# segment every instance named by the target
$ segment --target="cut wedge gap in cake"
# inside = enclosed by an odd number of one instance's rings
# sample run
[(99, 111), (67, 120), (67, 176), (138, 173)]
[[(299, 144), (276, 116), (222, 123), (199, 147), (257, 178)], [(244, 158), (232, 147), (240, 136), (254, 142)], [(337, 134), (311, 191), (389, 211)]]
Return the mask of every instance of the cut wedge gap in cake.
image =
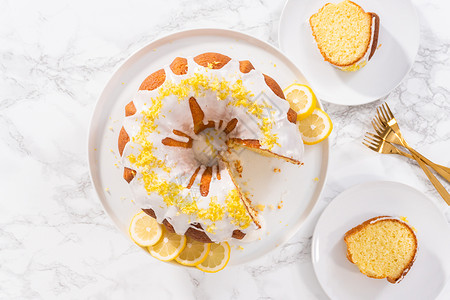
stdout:
[(283, 156), (266, 149), (261, 148), (261, 143), (257, 140), (251, 140), (233, 139), (229, 139), (227, 142), (229, 149), (233, 149), (237, 151), (238, 151), (243, 148), (243, 149), (247, 149), (256, 153), (269, 157), (280, 159), (292, 164), (299, 165), (303, 165), (303, 162), (300, 161), (289, 157)]
[[(222, 152), (219, 156), (221, 160), (225, 165), (229, 175), (235, 186), (241, 200), (249, 215), (252, 219), (255, 224), (260, 230), (261, 224), (258, 218), (258, 213), (254, 207), (253, 208), (252, 202), (249, 197), (247, 197), (240, 186), (238, 182), (238, 178), (241, 177), (242, 171), (242, 164), (239, 163), (237, 167), (236, 163), (240, 160), (236, 157), (232, 160), (230, 154), (231, 154), (230, 149), (225, 152)], [(228, 155), (224, 154), (227, 153)], [(226, 156), (229, 158), (224, 157)]]

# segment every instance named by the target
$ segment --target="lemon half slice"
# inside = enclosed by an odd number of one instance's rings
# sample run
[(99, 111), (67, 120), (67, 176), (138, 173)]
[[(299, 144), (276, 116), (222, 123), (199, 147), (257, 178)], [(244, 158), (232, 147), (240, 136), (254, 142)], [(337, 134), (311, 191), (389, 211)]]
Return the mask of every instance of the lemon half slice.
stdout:
[(327, 113), (318, 108), (317, 107), (309, 116), (304, 119), (297, 122), (299, 129), (301, 133), (303, 142), (306, 144), (311, 145), (316, 144), (322, 141), (328, 137), (332, 131), (333, 125)]
[(141, 246), (145, 247), (154, 245), (158, 242), (162, 235), (162, 229), (160, 224), (158, 224), (156, 220), (145, 213), (145, 212), (141, 211), (141, 212), (135, 215), (132, 220), (130, 226), (129, 231), (130, 235), (134, 242)]
[(187, 238), (186, 246), (184, 250), (174, 259), (179, 263), (183, 265), (190, 266), (195, 266), (199, 264), (205, 260), (210, 251), (210, 243), (203, 243), (192, 239), (188, 237)]
[(199, 269), (205, 272), (214, 273), (224, 269), (228, 262), (230, 258), (230, 247), (227, 242), (223, 242), (218, 244), (211, 244), (210, 251), (205, 260), (196, 266)]
[(310, 87), (302, 84), (294, 83), (287, 87), (284, 91), (285, 96), (291, 107), (297, 114), (297, 119), (302, 120), (311, 114), (316, 107), (316, 97)]
[(174, 233), (169, 232), (165, 227), (163, 230), (163, 234), (160, 240), (154, 245), (148, 247), (150, 254), (154, 257), (162, 261), (169, 261), (175, 259), (184, 249), (186, 245), (186, 236), (182, 235), (178, 235)]

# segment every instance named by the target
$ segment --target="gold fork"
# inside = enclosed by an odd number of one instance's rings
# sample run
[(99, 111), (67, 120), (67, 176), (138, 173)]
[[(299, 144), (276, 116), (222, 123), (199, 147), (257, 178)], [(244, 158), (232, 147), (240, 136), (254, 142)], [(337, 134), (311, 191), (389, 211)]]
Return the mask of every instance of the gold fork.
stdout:
[(381, 137), (372, 133), (366, 132), (366, 135), (363, 141), (363, 144), (370, 149), (377, 152), (384, 154), (399, 154), (416, 160), (423, 170), (429, 179), (435, 187), (441, 196), (448, 205), (450, 205), (450, 196), (443, 186), (431, 172), (420, 158), (412, 156), (407, 153), (402, 151)]
[(407, 157), (411, 159), (415, 159), (410, 154), (403, 151), (399, 149), (389, 142), (388, 142), (384, 140), (379, 136), (375, 134), (368, 132), (367, 131), (363, 141), (363, 144), (370, 149), (377, 152), (384, 154), (396, 154), (401, 155)]
[[(406, 148), (411, 151), (412, 156), (417, 162), (425, 173), (438, 192), (448, 205), (450, 205), (450, 195), (428, 168), (422, 159), (416, 154), (417, 152), (408, 145), (401, 135), (397, 134), (397, 132), (400, 132), (398, 125), (392, 113), (386, 103), (383, 104), (387, 107), (388, 113), (385, 107), (381, 105), (382, 109), (377, 109), (378, 116), (374, 120), (372, 123), (379, 136), (383, 140), (380, 142), (384, 143), (394, 141), (400, 142), (400, 144)], [(394, 128), (398, 131), (394, 132)], [(391, 125), (395, 127), (393, 128), (391, 126)], [(378, 121), (378, 124), (375, 122)]]
[(389, 142), (395, 144), (403, 146), (407, 149), (414, 155), (418, 157), (432, 168), (441, 176), (450, 183), (450, 168), (434, 163), (419, 153), (407, 144), (401, 133), (397, 122), (387, 103), (385, 103), (377, 108), (377, 114), (372, 122), (374, 129), (380, 137)]

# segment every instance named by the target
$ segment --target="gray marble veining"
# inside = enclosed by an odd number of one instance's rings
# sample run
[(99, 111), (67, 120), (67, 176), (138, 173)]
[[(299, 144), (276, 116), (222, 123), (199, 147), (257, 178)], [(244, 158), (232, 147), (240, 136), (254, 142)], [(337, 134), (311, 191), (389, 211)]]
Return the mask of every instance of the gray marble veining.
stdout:
[[(253, 0), (247, 1), (105, 1), (14, 1), (0, 0), (0, 147), (3, 158), (0, 179), (0, 299), (137, 299), (145, 296), (154, 299), (327, 299), (315, 277), (311, 261), (311, 241), (314, 225), (326, 205), (343, 190), (372, 176), (370, 170), (362, 171), (355, 167), (345, 168), (352, 159), (374, 168), (375, 178), (405, 182), (426, 193), (450, 219), (450, 212), (420, 169), (412, 162), (396, 156), (397, 169), (389, 173), (376, 168), (378, 155), (360, 145), (364, 132), (370, 129), (369, 120), (382, 100), (358, 107), (347, 107), (323, 103), (334, 122), (334, 130), (330, 138), (331, 152), (328, 182), (321, 199), (303, 228), (287, 243), (263, 258), (243, 266), (231, 267), (211, 276), (195, 270), (185, 270), (161, 263), (147, 257), (119, 233), (104, 212), (90, 182), (86, 158), (89, 120), (96, 100), (112, 72), (126, 57), (158, 36), (186, 28), (199, 27), (224, 27), (242, 31), (277, 45), (277, 29), (284, 1)], [(450, 6), (447, 1), (416, 0), (421, 26), (421, 44), (415, 64), (407, 77), (386, 99), (394, 112), (408, 141), (434, 161), (450, 166), (450, 126), (450, 21), (447, 16)], [(351, 174), (361, 177), (355, 181)]]

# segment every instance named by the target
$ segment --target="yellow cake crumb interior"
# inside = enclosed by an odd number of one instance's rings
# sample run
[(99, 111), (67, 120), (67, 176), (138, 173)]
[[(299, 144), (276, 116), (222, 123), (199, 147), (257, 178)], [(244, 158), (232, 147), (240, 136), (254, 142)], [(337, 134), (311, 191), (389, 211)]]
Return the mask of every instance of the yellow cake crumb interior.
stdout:
[(381, 278), (389, 277), (392, 278), (397, 278), (401, 277), (403, 270), (411, 261), (415, 255), (416, 243), (414, 233), (408, 229), (406, 225), (400, 222), (396, 222), (386, 221), (388, 222), (379, 221), (364, 228), (356, 233), (349, 235), (346, 239), (348, 250), (351, 255), (351, 260), (360, 267), (361, 272), (372, 277)]
[(318, 13), (314, 14), (310, 19), (310, 24), (319, 49), (326, 60), (333, 64), (340, 66), (345, 66), (353, 64), (363, 57), (368, 49), (371, 38), (371, 30), (372, 18), (370, 14), (364, 12), (362, 8), (347, 0), (337, 4), (328, 4), (321, 8)]

